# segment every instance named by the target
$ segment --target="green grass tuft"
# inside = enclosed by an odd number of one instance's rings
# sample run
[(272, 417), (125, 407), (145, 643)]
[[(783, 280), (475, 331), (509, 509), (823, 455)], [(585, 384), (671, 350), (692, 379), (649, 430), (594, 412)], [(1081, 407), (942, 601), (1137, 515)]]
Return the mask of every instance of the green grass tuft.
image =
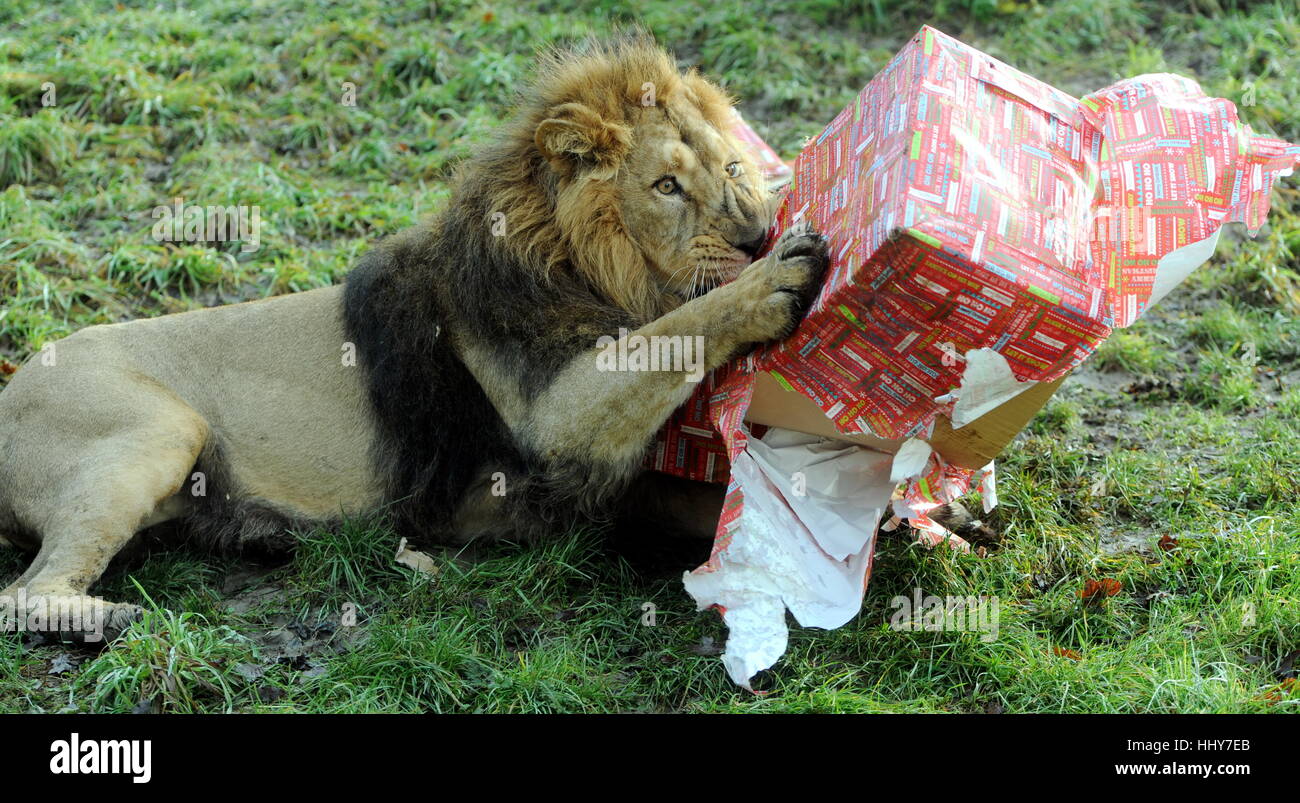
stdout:
[(17, 117), (0, 112), (0, 185), (33, 183), (38, 180), (55, 181), (76, 155), (78, 138), (74, 129), (63, 121), (57, 112), (47, 110), (30, 117)]
[(73, 693), (85, 699), (90, 710), (97, 713), (125, 713), (144, 710), (169, 713), (197, 713), (201, 711), (232, 711), (240, 685), (233, 671), (237, 663), (254, 659), (250, 642), (229, 628), (209, 626), (203, 617), (191, 612), (177, 613), (158, 607), (145, 597), (148, 604), (143, 619), (132, 626), (79, 673)]

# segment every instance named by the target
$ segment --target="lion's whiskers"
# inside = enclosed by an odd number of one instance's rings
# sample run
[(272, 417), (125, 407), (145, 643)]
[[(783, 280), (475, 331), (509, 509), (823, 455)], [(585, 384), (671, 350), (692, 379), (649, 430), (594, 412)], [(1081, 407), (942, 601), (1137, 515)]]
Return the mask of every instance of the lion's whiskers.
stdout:
[(665, 284), (671, 285), (674, 280), (680, 274), (684, 271), (693, 269), (693, 265), (688, 264), (679, 269), (672, 274), (671, 274)]

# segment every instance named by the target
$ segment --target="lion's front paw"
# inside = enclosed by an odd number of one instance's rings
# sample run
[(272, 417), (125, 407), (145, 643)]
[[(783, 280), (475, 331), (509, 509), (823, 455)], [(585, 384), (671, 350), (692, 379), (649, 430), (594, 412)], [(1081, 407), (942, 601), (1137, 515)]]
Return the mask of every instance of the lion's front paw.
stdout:
[(24, 605), (20, 608), (11, 605), (11, 610), (0, 611), (0, 632), (14, 632), (39, 634), (48, 639), (77, 644), (98, 645), (113, 641), (135, 622), (143, 618), (144, 609), (137, 605), (126, 603), (111, 603), (99, 598), (76, 594), (35, 593), (24, 597)]
[(827, 239), (805, 222), (792, 227), (784, 232), (770, 253), (747, 268), (734, 284), (741, 285), (748, 312), (744, 325), (743, 339), (749, 342), (765, 342), (782, 339), (792, 333), (820, 289), (823, 276), (829, 262)]
[(108, 642), (116, 639), (134, 623), (143, 619), (145, 611), (141, 606), (127, 603), (113, 603), (105, 617), (104, 626), (104, 637)]

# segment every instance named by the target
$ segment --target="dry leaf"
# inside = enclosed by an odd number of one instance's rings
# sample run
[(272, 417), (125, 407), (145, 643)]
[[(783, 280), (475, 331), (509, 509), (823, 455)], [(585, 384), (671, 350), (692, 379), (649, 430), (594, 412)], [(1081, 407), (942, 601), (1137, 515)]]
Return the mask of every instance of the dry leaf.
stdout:
[(440, 570), (433, 558), (425, 553), (413, 550), (407, 547), (408, 542), (406, 538), (401, 538), (395, 559), (397, 563), (408, 567), (422, 573), (436, 577), (440, 575)]
[(1079, 593), (1080, 597), (1087, 601), (1101, 600), (1118, 594), (1122, 589), (1121, 582), (1112, 578), (1104, 578), (1100, 580), (1087, 580)]
[(1288, 678), (1284, 681), (1263, 694), (1260, 699), (1269, 702), (1270, 705), (1281, 701), (1283, 698), (1288, 696), (1295, 691), (1296, 683), (1296, 678)]

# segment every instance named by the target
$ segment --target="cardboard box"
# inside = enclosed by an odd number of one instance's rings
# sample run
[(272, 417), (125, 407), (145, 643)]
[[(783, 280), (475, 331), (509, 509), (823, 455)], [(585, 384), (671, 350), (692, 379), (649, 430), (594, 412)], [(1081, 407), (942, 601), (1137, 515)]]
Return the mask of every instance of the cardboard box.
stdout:
[[(993, 461), (1046, 403), (1065, 380), (1064, 376), (1056, 380), (1037, 385), (959, 429), (954, 429), (947, 418), (938, 418), (929, 442), (932, 448), (950, 464), (970, 469), (980, 469)], [(896, 453), (905, 439), (885, 439), (867, 434), (844, 434), (834, 424), (812, 400), (783, 386), (768, 373), (756, 375), (753, 396), (745, 418), (748, 423), (777, 427), (839, 440), (884, 452)]]

